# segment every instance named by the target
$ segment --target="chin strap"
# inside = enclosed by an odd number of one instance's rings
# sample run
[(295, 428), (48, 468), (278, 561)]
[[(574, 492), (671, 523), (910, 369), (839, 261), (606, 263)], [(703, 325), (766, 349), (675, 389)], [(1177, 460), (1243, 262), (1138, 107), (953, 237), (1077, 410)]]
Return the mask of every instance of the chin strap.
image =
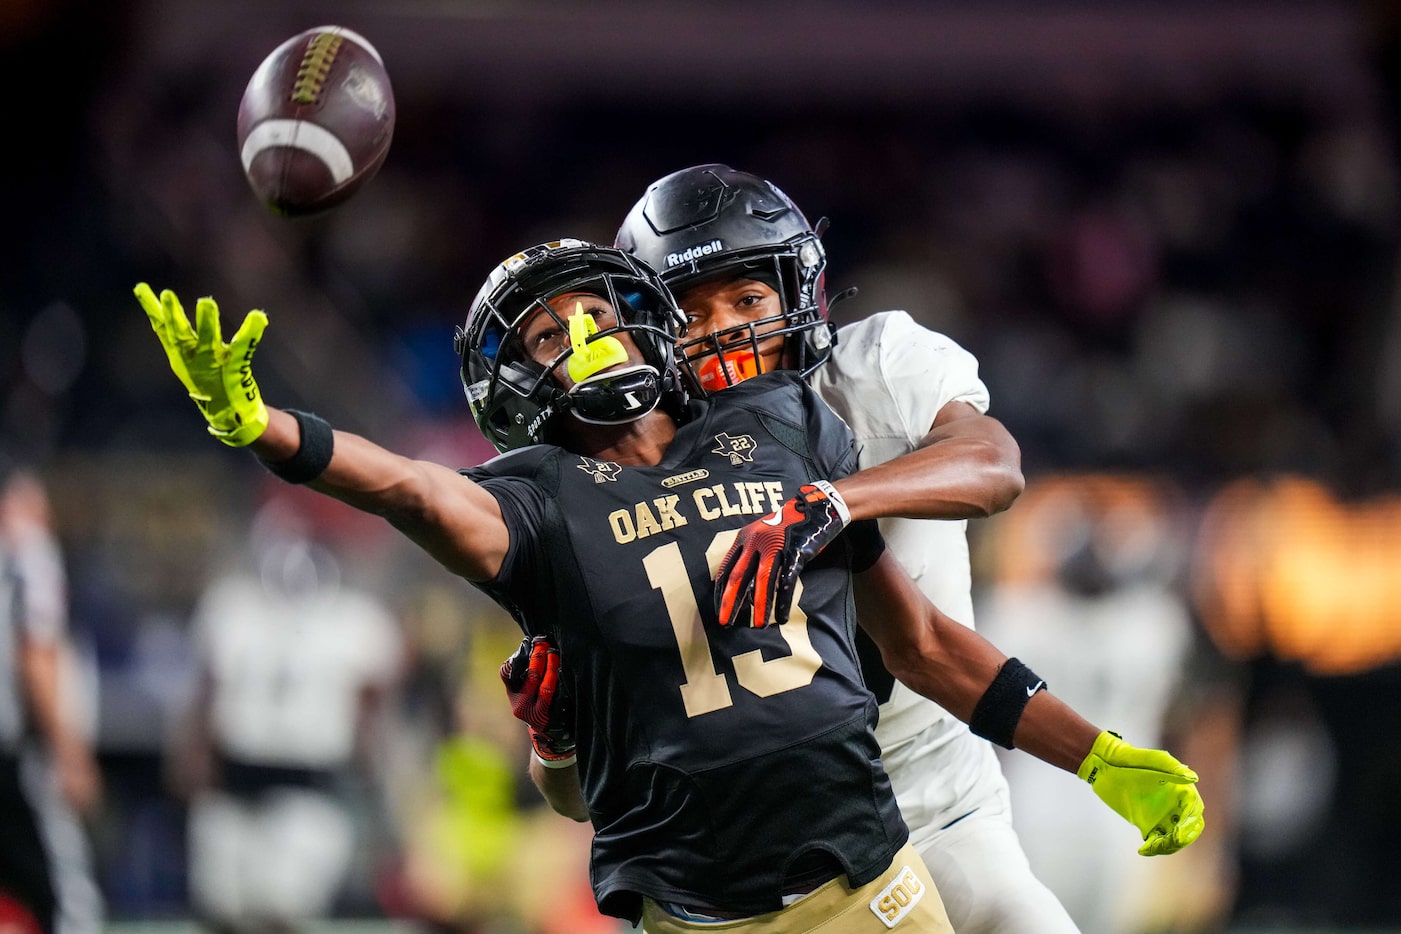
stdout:
[(858, 294), (858, 288), (853, 286), (845, 289), (837, 293), (828, 299), (827, 306), (829, 316), (832, 311), (838, 304), (855, 296)]
[(662, 378), (655, 368), (646, 363), (597, 374), (576, 384), (566, 396), (569, 411), (581, 421), (596, 424), (621, 424), (633, 421), (651, 412), (660, 402)]

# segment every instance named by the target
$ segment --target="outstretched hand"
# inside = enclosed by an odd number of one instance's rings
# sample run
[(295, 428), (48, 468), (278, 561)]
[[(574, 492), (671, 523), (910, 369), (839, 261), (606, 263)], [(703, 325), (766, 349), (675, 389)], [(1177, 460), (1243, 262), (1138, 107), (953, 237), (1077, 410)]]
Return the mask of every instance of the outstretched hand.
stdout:
[(1140, 830), (1145, 843), (1137, 851), (1144, 856), (1167, 855), (1181, 850), (1196, 840), (1204, 830), (1203, 801), (1195, 786), (1198, 778), (1194, 771), (1163, 750), (1137, 748), (1123, 741), (1117, 734), (1106, 731), (1100, 734), (1077, 772), (1078, 777), (1090, 783), (1098, 797)]
[(822, 551), (850, 523), (849, 514), (840, 496), (830, 483), (820, 481), (800, 487), (798, 496), (787, 501), (776, 511), (741, 528), (717, 570), (714, 591), (719, 625), (727, 627), (738, 624), (746, 608), (752, 607), (751, 623), (752, 627), (765, 627), (771, 621), (782, 624), (788, 620), (799, 575), (808, 562)]
[(171, 290), (162, 291), (158, 300), (148, 283), (137, 283), (134, 291), (168, 357), (171, 368), (206, 417), (210, 433), (229, 446), (242, 447), (254, 442), (268, 426), (268, 413), (251, 372), (251, 359), (267, 324), (267, 316), (260, 310), (250, 311), (228, 344), (222, 339), (218, 307), (210, 296), (197, 300), (195, 326), (192, 327), (178, 298)]

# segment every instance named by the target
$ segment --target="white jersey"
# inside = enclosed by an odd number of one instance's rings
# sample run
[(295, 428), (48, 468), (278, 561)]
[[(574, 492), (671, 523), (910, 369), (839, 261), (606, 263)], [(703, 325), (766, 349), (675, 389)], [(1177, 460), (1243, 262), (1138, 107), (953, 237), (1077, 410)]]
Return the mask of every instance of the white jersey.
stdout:
[[(890, 699), (881, 705), (877, 734), (884, 764), (914, 845), (928, 866), (955, 929), (968, 934), (1078, 934), (1075, 924), (1047, 887), (1033, 875), (1012, 824), (1009, 790), (992, 746), (936, 704), (895, 681)], [(977, 375), (977, 360), (948, 337), (918, 325), (906, 312), (891, 310), (842, 328), (831, 358), (813, 374), (812, 383), (825, 401), (846, 420), (856, 437), (861, 469), (882, 463), (917, 449), (943, 406), (958, 400), (986, 413), (989, 404), (988, 391)], [(953, 619), (974, 627), (966, 521), (883, 519), (879, 522), (891, 552), (929, 599)]]
[(18, 651), (21, 639), (53, 645), (65, 636), (68, 616), (66, 575), (59, 543), (49, 531), (38, 526), (27, 526), (16, 532), (14, 542), (0, 542), (0, 750), (15, 751), (26, 728), (20, 683)]
[(329, 585), (296, 597), (269, 593), (255, 576), (235, 576), (216, 583), (201, 601), (195, 616), (196, 643), (214, 682), (211, 718), (216, 744), (223, 753), (247, 763), (305, 768), (332, 768), (347, 762), (353, 751), (362, 688), (391, 681), (401, 661), (401, 640), (396, 621), (379, 603), (363, 595)]
[[(905, 311), (890, 311), (877, 314), (842, 328), (830, 359), (812, 375), (811, 383), (824, 400), (843, 418), (856, 436), (859, 468), (868, 468), (915, 450), (930, 429), (939, 410), (952, 401), (966, 402), (985, 414), (989, 404), (988, 390), (978, 376), (978, 360), (948, 337), (918, 325)], [(879, 523), (891, 552), (927, 597), (947, 615), (972, 628), (971, 572), (965, 520), (881, 519)], [(907, 742), (921, 735), (920, 745), (941, 745), (968, 728), (936, 704), (897, 682), (889, 701), (881, 705), (878, 735), (889, 771), (899, 768), (898, 753)]]

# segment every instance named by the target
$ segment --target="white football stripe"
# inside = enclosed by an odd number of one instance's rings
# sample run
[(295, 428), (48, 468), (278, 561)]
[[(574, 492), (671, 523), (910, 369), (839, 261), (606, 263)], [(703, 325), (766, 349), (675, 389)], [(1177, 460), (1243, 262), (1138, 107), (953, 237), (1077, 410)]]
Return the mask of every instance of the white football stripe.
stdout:
[(318, 125), (305, 121), (285, 119), (272, 119), (262, 122), (253, 128), (242, 147), (241, 156), (243, 167), (247, 171), (255, 157), (265, 149), (278, 146), (295, 148), (313, 154), (325, 164), (336, 184), (342, 184), (354, 174), (353, 160), (347, 149), (336, 136)]
[(383, 61), (377, 50), (361, 35), (351, 30), (340, 26), (328, 25), (315, 28), (307, 32), (314, 33), (321, 33), (326, 32), (340, 35), (348, 38), (362, 46), (383, 66)]

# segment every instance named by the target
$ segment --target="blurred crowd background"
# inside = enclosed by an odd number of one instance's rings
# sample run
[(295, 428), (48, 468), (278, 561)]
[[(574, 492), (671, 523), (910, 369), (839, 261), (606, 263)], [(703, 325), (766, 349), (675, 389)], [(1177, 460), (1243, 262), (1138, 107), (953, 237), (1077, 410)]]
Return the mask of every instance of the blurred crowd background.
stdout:
[[(495, 675), (519, 638), (511, 621), (377, 522), (272, 479), (249, 457), (217, 445), (172, 377), (130, 290), (135, 282), (218, 298), (228, 321), (257, 306), (270, 314), (256, 374), (269, 400), (314, 411), (399, 451), (463, 467), (489, 456), (463, 401), (451, 333), (491, 266), (524, 246), (565, 235), (606, 242), (649, 180), (683, 166), (717, 160), (773, 179), (815, 219), (830, 217), (828, 286), (860, 288), (840, 319), (901, 307), (978, 355), (997, 415), (1021, 442), (1028, 491), (1007, 513), (972, 525), (979, 628), (1090, 717), (1141, 745), (1163, 743), (1200, 772), (1209, 828), (1197, 846), (1170, 860), (1141, 861), (1133, 832), (1070, 777), (1017, 754), (1006, 758), (1017, 822), (1034, 864), (1088, 933), (1401, 930), (1401, 666), (1401, 153), (1401, 5), (1388, 2), (1039, 2), (545, 0), (5, 0), (0, 6), (0, 78), (7, 89), (0, 176), (0, 448), (43, 478), (67, 566), (77, 708), (97, 753), (105, 794), (88, 823), (112, 929), (188, 923), (198, 899), (237, 916), (249, 891), (329, 884), (325, 918), (475, 934), (586, 934), (620, 929), (593, 915), (585, 865), (589, 831), (546, 810), (524, 775), (528, 747)], [(324, 22), (350, 26), (377, 44), (395, 83), (399, 126), (381, 174), (353, 201), (325, 217), (287, 222), (257, 204), (239, 170), (233, 122), (247, 76), (283, 38)], [(282, 762), (306, 793), (253, 816), (231, 775), (215, 790), (219, 748)], [(311, 864), (335, 867), (331, 882), (297, 876)], [(310, 837), (323, 852), (301, 859), (296, 841)]]

